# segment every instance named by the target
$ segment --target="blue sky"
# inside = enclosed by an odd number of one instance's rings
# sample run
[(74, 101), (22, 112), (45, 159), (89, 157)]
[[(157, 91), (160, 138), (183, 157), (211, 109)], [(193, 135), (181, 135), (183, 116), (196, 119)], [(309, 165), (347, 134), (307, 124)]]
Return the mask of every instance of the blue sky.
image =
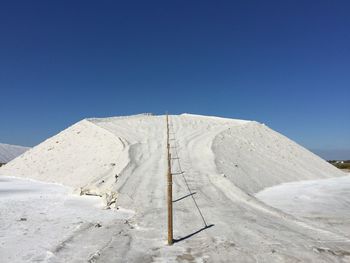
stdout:
[(310, 149), (315, 149), (326, 158), (339, 158), (350, 159), (350, 106), (350, 29), (350, 1), (9, 1), (0, 5), (0, 115), (1, 121), (0, 142), (32, 146), (85, 117), (99, 117), (147, 112), (162, 114), (167, 110), (175, 114), (184, 112), (256, 120), (264, 123)]

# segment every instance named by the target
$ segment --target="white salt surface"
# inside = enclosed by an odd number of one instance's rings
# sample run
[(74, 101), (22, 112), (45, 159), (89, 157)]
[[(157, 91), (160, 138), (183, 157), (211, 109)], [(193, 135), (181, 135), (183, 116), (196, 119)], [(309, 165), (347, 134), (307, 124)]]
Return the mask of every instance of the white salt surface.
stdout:
[(308, 219), (321, 224), (327, 228), (350, 237), (350, 175), (342, 177), (318, 180), (304, 181), (283, 184), (268, 188), (256, 194), (257, 199), (258, 198), (267, 204), (297, 217)]
[[(93, 236), (106, 235), (105, 226), (112, 222), (131, 217), (134, 213), (124, 210), (103, 210), (103, 204), (101, 198), (92, 196), (78, 196), (70, 194), (70, 189), (59, 185), (37, 182), (36, 181), (0, 176), (0, 262), (33, 262), (50, 261), (54, 262), (57, 260), (56, 256), (64, 246), (70, 246), (72, 247), (84, 244), (84, 247), (77, 250), (76, 254), (85, 253), (87, 248), (91, 251), (97, 250), (92, 242), (87, 244), (78, 238), (80, 234), (86, 235), (86, 242)], [(59, 261), (63, 262), (63, 256)]]

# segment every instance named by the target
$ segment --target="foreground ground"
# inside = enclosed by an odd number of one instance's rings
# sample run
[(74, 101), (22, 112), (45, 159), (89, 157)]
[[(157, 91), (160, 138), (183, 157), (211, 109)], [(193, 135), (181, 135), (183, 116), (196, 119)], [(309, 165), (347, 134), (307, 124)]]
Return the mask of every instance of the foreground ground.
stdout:
[[(104, 210), (100, 197), (87, 196), (81, 197), (70, 194), (71, 189), (59, 185), (43, 183), (4, 176), (0, 178), (0, 220), (1, 224), (0, 231), (0, 262), (40, 262), (55, 261), (56, 255), (62, 253), (63, 257), (58, 261), (62, 261), (70, 262), (70, 257), (64, 254), (67, 247), (74, 250), (75, 260), (86, 261), (86, 257), (91, 258), (95, 255), (88, 254), (99, 249), (99, 246), (95, 243), (94, 239), (90, 239), (89, 231), (95, 235), (107, 237), (109, 230), (102, 226), (109, 224), (122, 225), (125, 221), (133, 216), (133, 212), (121, 209), (117, 210)], [(74, 243), (84, 244), (84, 246), (74, 247)]]
[[(166, 246), (165, 167), (165, 120), (163, 116), (142, 116), (127, 118), (96, 119), (82, 122), (42, 144), (0, 170), (2, 175), (27, 177), (49, 182), (59, 182), (84, 192), (97, 193), (103, 196), (117, 194), (116, 208), (103, 210), (98, 200), (67, 195), (70, 190), (61, 186), (23, 181), (2, 176), (0, 195), (1, 227), (1, 262), (230, 262), (350, 262), (350, 238), (347, 233), (349, 220), (348, 212), (337, 214), (337, 227), (329, 227), (324, 219), (306, 218), (305, 214), (294, 213), (287, 196), (283, 205), (274, 207), (268, 205), (268, 194), (264, 195), (267, 205), (253, 196), (265, 188), (291, 181), (312, 180), (336, 177), (344, 183), (349, 181), (341, 177), (346, 175), (286, 138), (257, 123), (199, 116), (171, 116), (171, 131), (172, 159), (174, 178), (174, 234), (177, 242), (172, 246)], [(350, 196), (343, 188), (339, 188), (342, 193), (342, 207), (349, 210)], [(334, 199), (320, 198), (322, 211), (333, 205)], [(320, 184), (315, 183), (318, 188), (318, 197), (323, 196)], [(304, 199), (297, 200), (300, 207), (304, 207)], [(335, 187), (333, 193), (335, 197), (340, 194)]]

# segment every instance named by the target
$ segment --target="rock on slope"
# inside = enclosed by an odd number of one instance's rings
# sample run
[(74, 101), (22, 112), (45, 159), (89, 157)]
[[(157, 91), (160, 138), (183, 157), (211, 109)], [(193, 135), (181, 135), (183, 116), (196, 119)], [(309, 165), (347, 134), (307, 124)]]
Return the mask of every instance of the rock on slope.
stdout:
[(5, 144), (0, 143), (0, 163), (5, 164), (3, 163), (7, 163), (22, 154), (29, 149), (31, 148), (27, 147), (13, 145)]

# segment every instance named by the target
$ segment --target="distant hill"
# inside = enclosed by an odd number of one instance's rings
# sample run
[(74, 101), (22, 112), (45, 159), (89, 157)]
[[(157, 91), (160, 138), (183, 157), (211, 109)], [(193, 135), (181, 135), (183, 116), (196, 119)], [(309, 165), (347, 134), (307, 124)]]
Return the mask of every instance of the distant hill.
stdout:
[(0, 143), (0, 164), (2, 164), (7, 163), (25, 152), (31, 148), (28, 147), (18, 146), (14, 145), (4, 144)]

